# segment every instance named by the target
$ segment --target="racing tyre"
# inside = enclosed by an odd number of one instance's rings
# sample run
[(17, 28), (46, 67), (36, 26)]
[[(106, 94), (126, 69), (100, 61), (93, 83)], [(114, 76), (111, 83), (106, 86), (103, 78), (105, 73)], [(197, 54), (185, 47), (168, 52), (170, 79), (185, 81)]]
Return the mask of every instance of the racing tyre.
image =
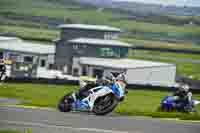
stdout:
[(59, 111), (63, 112), (67, 112), (71, 111), (71, 100), (70, 95), (72, 94), (68, 94), (64, 96), (64, 98), (63, 96), (59, 102), (58, 107)]
[(99, 98), (96, 100), (94, 105), (93, 112), (97, 115), (105, 115), (113, 111), (118, 104), (119, 101), (118, 100), (113, 94), (110, 94)]

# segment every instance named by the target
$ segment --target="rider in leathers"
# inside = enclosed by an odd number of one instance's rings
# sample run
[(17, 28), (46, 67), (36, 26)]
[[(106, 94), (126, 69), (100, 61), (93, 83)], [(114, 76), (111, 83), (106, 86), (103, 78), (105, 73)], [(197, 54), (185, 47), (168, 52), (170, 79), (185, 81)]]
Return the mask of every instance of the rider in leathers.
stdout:
[[(110, 86), (113, 82), (113, 80), (117, 80), (116, 81), (120, 82), (120, 83), (123, 87), (124, 89), (126, 85), (126, 83), (125, 76), (123, 74), (119, 74), (115, 79), (113, 79), (113, 76), (112, 75), (108, 75), (108, 76), (102, 79), (99, 79), (95, 82), (89, 83), (84, 86), (81, 88), (80, 89), (73, 97), (74, 100), (79, 99), (79, 100), (85, 98), (88, 94), (90, 89), (98, 86)], [(124, 91), (127, 93), (127, 90)]]
[(178, 89), (173, 95), (178, 97), (177, 101), (176, 99), (177, 103), (182, 103), (183, 105), (181, 106), (190, 105), (191, 105), (192, 99), (192, 94), (189, 90), (189, 86), (185, 84), (180, 84)]

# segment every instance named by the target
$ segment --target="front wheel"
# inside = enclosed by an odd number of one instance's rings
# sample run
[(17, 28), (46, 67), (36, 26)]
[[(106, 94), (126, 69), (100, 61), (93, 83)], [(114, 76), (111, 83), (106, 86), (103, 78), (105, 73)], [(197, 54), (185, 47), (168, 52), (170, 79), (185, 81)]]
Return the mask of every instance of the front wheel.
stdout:
[(118, 104), (119, 101), (118, 100), (113, 94), (110, 94), (99, 98), (96, 100), (94, 105), (93, 112), (97, 115), (105, 115), (113, 111)]
[(71, 94), (72, 93), (68, 94), (62, 97), (58, 104), (58, 107), (59, 111), (63, 112), (67, 112), (71, 111), (71, 97), (70, 99)]

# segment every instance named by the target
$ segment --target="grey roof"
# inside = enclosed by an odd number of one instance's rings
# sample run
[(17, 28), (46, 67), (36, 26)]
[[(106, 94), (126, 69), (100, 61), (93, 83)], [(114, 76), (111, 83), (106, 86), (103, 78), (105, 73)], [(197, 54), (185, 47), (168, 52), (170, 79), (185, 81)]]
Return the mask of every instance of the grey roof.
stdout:
[(10, 37), (4, 37), (0, 36), (0, 49), (8, 50), (13, 51), (24, 52), (28, 53), (45, 54), (54, 54), (55, 52), (55, 46), (53, 45), (48, 45), (35, 43), (29, 42), (24, 41), (18, 38)]
[(87, 38), (76, 38), (78, 39), (74, 39), (67, 41), (71, 43), (86, 44), (97, 45), (116, 46), (131, 47), (133, 46), (131, 45), (130, 44), (115, 40), (109, 40), (101, 39)]
[(65, 28), (80, 29), (93, 30), (108, 31), (118, 32), (122, 31), (118, 28), (108, 26), (104, 25), (93, 25), (79, 24), (63, 24), (58, 26), (60, 27), (58, 28)]
[(80, 57), (80, 64), (85, 65), (98, 66), (110, 68), (126, 69), (135, 68), (140, 68), (153, 67), (170, 66), (176, 66), (173, 64), (164, 63), (158, 62), (146, 61), (142, 60), (128, 59), (114, 59), (102, 58)]

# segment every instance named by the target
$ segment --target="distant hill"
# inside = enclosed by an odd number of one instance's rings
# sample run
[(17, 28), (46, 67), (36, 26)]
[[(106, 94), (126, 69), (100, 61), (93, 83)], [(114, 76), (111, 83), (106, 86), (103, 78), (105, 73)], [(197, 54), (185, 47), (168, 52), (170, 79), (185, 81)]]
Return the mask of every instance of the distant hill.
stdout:
[(185, 7), (170, 6), (166, 6), (154, 4), (147, 4), (135, 2), (113, 2), (113, 5), (117, 8), (123, 9), (126, 10), (133, 12), (140, 12), (147, 13), (147, 12), (155, 14), (164, 14), (169, 15), (186, 16), (200, 16), (200, 7), (191, 7), (183, 6)]
[[(46, 37), (46, 40), (50, 40), (55, 34), (58, 30), (57, 25), (65, 23), (76, 23), (108, 25), (121, 28), (125, 31), (123, 35), (127, 37), (133, 38), (132, 37), (141, 39), (165, 41), (174, 42), (180, 42), (187, 41), (196, 43), (200, 42), (199, 36), (200, 34), (199, 24), (200, 26), (200, 17), (185, 17), (172, 15), (160, 14), (158, 10), (157, 13), (152, 12), (156, 9), (149, 11), (152, 7), (145, 4), (132, 5), (133, 3), (129, 4), (125, 2), (120, 3), (106, 0), (101, 1), (97, 0), (93, 0), (93, 4), (90, 0), (26, 0), (0, 0), (0, 33), (13, 33), (20, 37), (26, 38), (37, 39), (39, 38), (42, 39)], [(43, 36), (40, 34), (31, 34), (44, 31)], [(45, 30), (52, 30), (49, 32)], [(136, 11), (131, 11), (134, 9)]]
[(200, 7), (195, 7), (183, 6), (185, 7), (177, 6), (166, 6), (155, 4), (148, 4), (136, 2), (128, 2), (108, 0), (75, 0), (81, 3), (85, 3), (93, 5), (99, 7), (112, 8), (116, 8), (131, 12), (136, 13), (140, 13), (147, 14), (149, 13), (154, 14), (169, 15), (186, 16), (200, 16)]
[(181, 25), (192, 24), (200, 25), (200, 7), (192, 7), (170, 6), (166, 6), (155, 4), (148, 4), (136, 2), (121, 2), (114, 0), (75, 0), (75, 1), (80, 3), (94, 6), (100, 8), (110, 9), (114, 11), (116, 13), (122, 13), (124, 14), (120, 17), (114, 17), (114, 20), (134, 20), (138, 21), (154, 23), (159, 24)]

